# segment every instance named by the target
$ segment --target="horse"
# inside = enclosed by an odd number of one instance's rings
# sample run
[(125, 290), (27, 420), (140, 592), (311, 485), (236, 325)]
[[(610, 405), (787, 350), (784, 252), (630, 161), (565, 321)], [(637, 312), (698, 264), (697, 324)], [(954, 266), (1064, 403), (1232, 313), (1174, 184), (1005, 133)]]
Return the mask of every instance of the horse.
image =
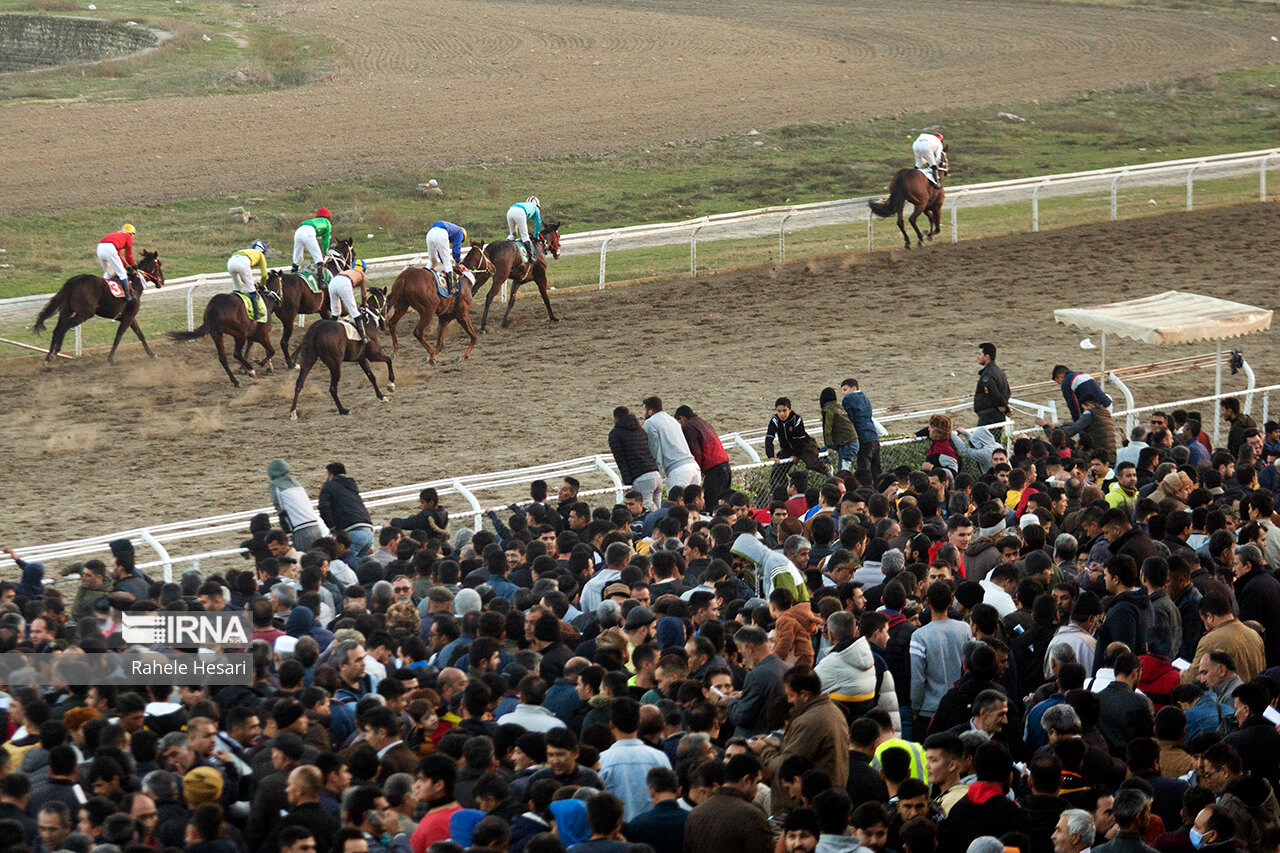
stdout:
[(266, 351), (266, 355), (258, 364), (267, 367), (268, 372), (272, 372), (271, 361), (275, 353), (269, 337), (271, 329), (271, 313), (267, 312), (265, 321), (258, 322), (251, 319), (242, 298), (234, 293), (219, 293), (211, 298), (204, 311), (202, 324), (193, 331), (172, 331), (167, 334), (173, 341), (191, 341), (207, 335), (213, 337), (219, 360), (234, 387), (239, 387), (239, 383), (229, 366), (224, 345), (224, 335), (231, 335), (235, 341), (234, 356), (250, 377), (256, 377), (256, 371), (247, 358), (248, 348), (255, 342), (260, 343)]
[[(267, 291), (271, 311), (280, 319), (282, 326), (281, 349), (288, 368), (298, 367), (289, 347), (298, 316), (319, 313), (323, 319), (330, 319), (328, 290), (322, 283), (318, 292), (313, 293), (304, 279), (299, 275), (281, 270), (272, 270), (261, 286)], [(336, 274), (349, 269), (354, 260), (353, 237), (334, 242), (322, 267)]]
[(144, 251), (141, 262), (128, 272), (129, 287), (134, 296), (133, 300), (126, 302), (124, 298), (112, 295), (106, 280), (99, 275), (87, 274), (74, 276), (68, 280), (40, 311), (33, 326), (34, 332), (44, 332), (46, 320), (58, 311), (59, 316), (44, 363), (51, 364), (62, 347), (66, 333), (94, 316), (100, 316), (117, 321), (119, 325), (108, 358), (109, 363), (113, 363), (116, 351), (126, 328), (131, 329), (141, 342), (147, 355), (155, 358), (136, 320), (145, 283), (149, 280), (159, 289), (166, 281), (157, 252)]
[[(539, 248), (549, 251), (554, 258), (558, 259), (560, 246), (559, 227), (564, 223), (553, 221), (546, 223), (541, 234), (535, 241), (535, 259), (531, 262), (524, 262), (519, 248), (515, 242), (510, 240), (495, 241), (487, 245), (485, 252), (493, 267), (491, 287), (486, 297), (480, 328), (480, 332), (485, 332), (490, 305), (499, 289), (509, 279), (513, 281), (502, 323), (503, 328), (508, 327), (510, 312), (520, 285), (532, 281), (537, 284), (548, 313), (550, 322), (559, 322), (552, 309), (548, 296), (547, 263), (545, 255)], [(484, 274), (478, 272), (476, 289), (486, 281)]]
[[(456, 320), (470, 336), (470, 344), (458, 362), (463, 362), (469, 357), (478, 339), (470, 314), (473, 296), (473, 285), (464, 276), (458, 297), (446, 298), (439, 295), (434, 274), (428, 270), (414, 267), (406, 269), (399, 274), (392, 286), (384, 308), (394, 312), (386, 322), (390, 331), (394, 352), (398, 352), (398, 324), (410, 307), (418, 313), (419, 319), (413, 334), (428, 352), (430, 364), (435, 365), (443, 344), (444, 331), (450, 321)], [(478, 268), (477, 281), (480, 274), (494, 275), (493, 265), (485, 252), (483, 243), (472, 243), (470, 250), (454, 273), (461, 274), (461, 270)], [(432, 318), (438, 318), (437, 345), (433, 348), (426, 339), (425, 332)]]
[(884, 200), (868, 202), (871, 211), (877, 216), (883, 218), (896, 214), (898, 225), (903, 235), (906, 248), (911, 249), (910, 240), (903, 223), (904, 204), (909, 201), (914, 207), (910, 222), (917, 236), (918, 244), (923, 246), (924, 238), (916, 223), (918, 216), (923, 212), (931, 224), (927, 234), (929, 241), (941, 231), (940, 220), (945, 191), (941, 183), (948, 170), (946, 154), (944, 150), (941, 164), (936, 168), (940, 183), (936, 188), (918, 168), (908, 168), (897, 171), (890, 183), (890, 196)]
[(297, 352), (300, 369), (295, 386), (295, 392), (289, 415), (291, 420), (297, 420), (297, 402), (306, 378), (318, 359), (330, 369), (330, 392), (341, 416), (349, 414), (349, 410), (342, 406), (337, 393), (342, 362), (354, 362), (359, 364), (372, 385), (379, 401), (385, 402), (386, 397), (379, 387), (369, 364), (370, 360), (386, 363), (388, 372), (388, 391), (395, 391), (395, 380), (392, 358), (381, 348), (376, 329), (382, 325), (380, 300), (385, 299), (385, 291), (375, 287), (361, 310), (370, 321), (366, 323), (365, 330), (368, 343), (349, 339), (345, 324), (337, 320), (323, 319), (312, 324), (307, 330)]

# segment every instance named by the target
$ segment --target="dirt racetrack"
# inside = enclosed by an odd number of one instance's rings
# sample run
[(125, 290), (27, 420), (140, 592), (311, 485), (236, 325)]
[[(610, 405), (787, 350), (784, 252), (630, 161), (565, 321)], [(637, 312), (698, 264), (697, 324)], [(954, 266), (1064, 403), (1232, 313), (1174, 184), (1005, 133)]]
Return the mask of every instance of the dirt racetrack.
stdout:
[(1018, 0), (939, 3), (920, 15), (907, 14), (900, 0), (742, 0), (645, 0), (624, 4), (602, 0), (514, 3), (491, 0), (327, 0), (262, 0), (259, 14), (283, 28), (331, 35), (343, 44), (334, 77), (299, 88), (249, 95), (153, 98), (145, 102), (12, 104), (4, 107), (7, 146), (0, 162), (0, 216), (60, 210), (110, 201), (159, 202), (462, 164), (631, 150), (680, 139), (702, 139), (791, 123), (856, 120), (955, 105), (1003, 104), (1272, 62), (1273, 47), (1251, 22), (1194, 14)]
[[(42, 373), (34, 363), (4, 363), (0, 394), (6, 402), (0, 468), (9, 472), (3, 504), (3, 540), (19, 546), (259, 506), (267, 502), (265, 463), (275, 455), (286, 457), (314, 495), (327, 462), (340, 458), (365, 489), (553, 461), (606, 450), (611, 408), (656, 392), (673, 408), (686, 402), (723, 432), (762, 427), (777, 395), (788, 395), (810, 423), (816, 423), (818, 390), (855, 374), (878, 407), (972, 393), (976, 343), (994, 339), (1013, 385), (1046, 378), (1054, 362), (1096, 370), (1098, 353), (1079, 350), (1080, 334), (1052, 323), (1052, 311), (1178, 288), (1275, 308), (1274, 270), (1280, 263), (1280, 204), (1252, 205), (927, 248), (801, 261), (777, 270), (767, 268), (552, 296), (563, 323), (550, 327), (535, 294), (521, 294), (511, 328), (484, 335), (469, 362), (429, 368), (425, 353), (410, 337), (397, 360), (398, 392), (380, 406), (357, 366), (348, 364), (339, 390), (352, 415), (338, 417), (327, 394), (327, 372), (313, 375), (303, 393), (299, 423), (286, 419), (295, 374), (282, 371), (232, 389), (214, 358), (210, 341), (160, 346), (154, 362), (133, 345), (110, 367), (101, 352)], [(1211, 371), (1134, 384), (1140, 405), (1213, 392)], [(1280, 378), (1280, 351), (1273, 330), (1241, 342), (1262, 386)], [(1163, 349), (1126, 343), (1108, 348), (1112, 367), (1213, 350), (1211, 345)], [(445, 357), (455, 359), (461, 350), (456, 334), (446, 342)]]

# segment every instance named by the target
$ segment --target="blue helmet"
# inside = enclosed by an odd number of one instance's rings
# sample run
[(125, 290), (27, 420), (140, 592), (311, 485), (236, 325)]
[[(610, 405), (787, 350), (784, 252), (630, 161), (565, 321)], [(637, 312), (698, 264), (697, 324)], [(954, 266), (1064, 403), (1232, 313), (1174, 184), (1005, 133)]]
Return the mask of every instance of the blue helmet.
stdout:
[(261, 240), (257, 240), (252, 243), (250, 247), (252, 249), (265, 253), (267, 249), (267, 244)]

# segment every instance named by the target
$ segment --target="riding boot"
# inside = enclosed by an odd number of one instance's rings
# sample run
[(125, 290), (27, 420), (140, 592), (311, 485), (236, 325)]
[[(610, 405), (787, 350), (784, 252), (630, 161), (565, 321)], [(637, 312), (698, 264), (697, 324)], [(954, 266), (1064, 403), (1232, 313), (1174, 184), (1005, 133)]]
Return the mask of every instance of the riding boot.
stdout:
[(297, 263), (293, 263), (291, 269), (291, 274), (296, 275), (299, 271), (299, 266)]
[(360, 341), (363, 343), (368, 343), (368, 338), (365, 331), (365, 323), (366, 319), (362, 312), (354, 318), (354, 324), (358, 333)]
[(527, 250), (529, 263), (533, 263), (536, 259), (536, 253), (533, 244), (531, 240), (526, 240), (523, 244)]
[(124, 295), (124, 299), (125, 303), (133, 301), (134, 297), (128, 277), (121, 277), (117, 276), (116, 279), (121, 285)]
[(254, 308), (252, 320), (261, 323), (266, 317), (265, 305), (260, 294), (256, 292), (251, 294), (251, 298)]

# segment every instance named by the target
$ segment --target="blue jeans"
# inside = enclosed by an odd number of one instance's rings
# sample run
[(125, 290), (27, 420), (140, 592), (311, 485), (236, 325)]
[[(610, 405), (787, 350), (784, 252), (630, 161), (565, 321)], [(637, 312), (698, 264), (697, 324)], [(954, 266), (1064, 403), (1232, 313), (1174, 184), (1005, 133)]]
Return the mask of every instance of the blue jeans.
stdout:
[(358, 560), (370, 554), (372, 550), (374, 539), (373, 530), (366, 528), (357, 528), (347, 531), (351, 541), (351, 549), (355, 555), (355, 559)]
[(858, 441), (854, 441), (836, 447), (839, 470), (853, 470), (856, 464), (860, 446)]

